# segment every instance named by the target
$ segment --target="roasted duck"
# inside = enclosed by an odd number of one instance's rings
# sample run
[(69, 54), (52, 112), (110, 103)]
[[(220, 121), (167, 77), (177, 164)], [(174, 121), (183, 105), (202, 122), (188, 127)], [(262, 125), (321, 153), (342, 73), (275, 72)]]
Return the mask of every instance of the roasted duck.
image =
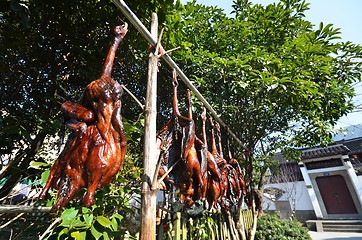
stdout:
[(127, 23), (114, 29), (115, 37), (106, 59), (100, 79), (93, 81), (87, 86), (78, 103), (66, 102), (61, 107), (64, 114), (64, 120), (66, 124), (72, 131), (67, 140), (65, 147), (51, 169), (48, 180), (39, 197), (41, 199), (45, 199), (50, 188), (59, 189), (56, 202), (51, 211), (59, 210), (72, 200), (81, 188), (85, 187), (87, 190), (83, 200), (85, 206), (90, 206), (95, 203), (94, 194), (97, 188), (102, 188), (109, 184), (121, 167), (125, 158), (127, 142), (122, 122), (121, 111), (121, 99), (123, 92), (122, 86), (111, 78), (111, 74), (116, 50), (119, 44), (127, 33)]

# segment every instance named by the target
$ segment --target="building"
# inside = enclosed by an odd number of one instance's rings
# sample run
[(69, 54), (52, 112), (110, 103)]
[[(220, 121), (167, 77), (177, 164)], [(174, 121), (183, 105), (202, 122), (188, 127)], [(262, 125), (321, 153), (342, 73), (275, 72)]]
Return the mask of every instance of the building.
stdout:
[(267, 178), (268, 183), (265, 187), (264, 206), (265, 212), (276, 212), (283, 218), (294, 218), (302, 222), (313, 219), (362, 219), (362, 137), (351, 139), (338, 141), (324, 148), (319, 147), (302, 150), (302, 161), (298, 162), (287, 162), (281, 154), (277, 154), (274, 158), (280, 162), (279, 170), (280, 174), (273, 174)]

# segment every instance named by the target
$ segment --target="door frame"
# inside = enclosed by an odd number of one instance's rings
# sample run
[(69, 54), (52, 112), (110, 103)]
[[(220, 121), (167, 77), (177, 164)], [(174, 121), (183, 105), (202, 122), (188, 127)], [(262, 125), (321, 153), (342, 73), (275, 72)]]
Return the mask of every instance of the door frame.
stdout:
[[(360, 219), (362, 216), (362, 209), (356, 192), (352, 184), (348, 174), (346, 170), (342, 169), (338, 170), (326, 169), (320, 169), (324, 171), (319, 172), (309, 173), (310, 178), (320, 207), (322, 212), (323, 218), (326, 219)], [(316, 181), (315, 179), (318, 177), (323, 177), (327, 175), (325, 174), (329, 174), (326, 176), (330, 176), (341, 175), (344, 179), (345, 181), (349, 191), (352, 197), (352, 199), (357, 209), (358, 213), (356, 214), (328, 214), (323, 200)]]

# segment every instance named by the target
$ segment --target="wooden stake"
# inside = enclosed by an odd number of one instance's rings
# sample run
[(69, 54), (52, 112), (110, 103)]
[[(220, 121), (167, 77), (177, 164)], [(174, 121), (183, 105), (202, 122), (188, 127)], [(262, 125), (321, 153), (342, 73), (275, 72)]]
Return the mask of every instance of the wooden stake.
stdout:
[[(156, 198), (157, 190), (151, 190), (151, 182), (154, 177), (155, 168), (158, 160), (155, 158), (156, 140), (156, 114), (157, 116), (156, 107), (157, 85), (157, 67), (158, 57), (151, 52), (149, 56), (148, 75), (145, 111), (145, 131), (144, 154), (143, 164), (144, 166), (144, 171), (142, 187), (141, 208), (141, 213), (140, 240), (155, 240), (156, 236)], [(153, 12), (151, 23), (151, 33), (153, 38), (157, 39), (157, 33), (158, 23), (157, 14)]]
[(174, 224), (175, 235), (174, 240), (180, 240), (181, 236), (181, 212), (176, 212), (173, 217), (174, 217), (174, 222), (173, 226)]

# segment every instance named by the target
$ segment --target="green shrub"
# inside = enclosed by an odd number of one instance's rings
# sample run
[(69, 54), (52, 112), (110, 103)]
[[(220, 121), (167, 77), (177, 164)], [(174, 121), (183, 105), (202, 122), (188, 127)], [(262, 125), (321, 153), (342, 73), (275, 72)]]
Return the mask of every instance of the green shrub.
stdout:
[(254, 238), (257, 240), (297, 240), (295, 239), (302, 240), (312, 240), (308, 233), (307, 229), (301, 226), (301, 223), (294, 221), (281, 220), (276, 214), (272, 215), (266, 214), (258, 218), (256, 237)]

